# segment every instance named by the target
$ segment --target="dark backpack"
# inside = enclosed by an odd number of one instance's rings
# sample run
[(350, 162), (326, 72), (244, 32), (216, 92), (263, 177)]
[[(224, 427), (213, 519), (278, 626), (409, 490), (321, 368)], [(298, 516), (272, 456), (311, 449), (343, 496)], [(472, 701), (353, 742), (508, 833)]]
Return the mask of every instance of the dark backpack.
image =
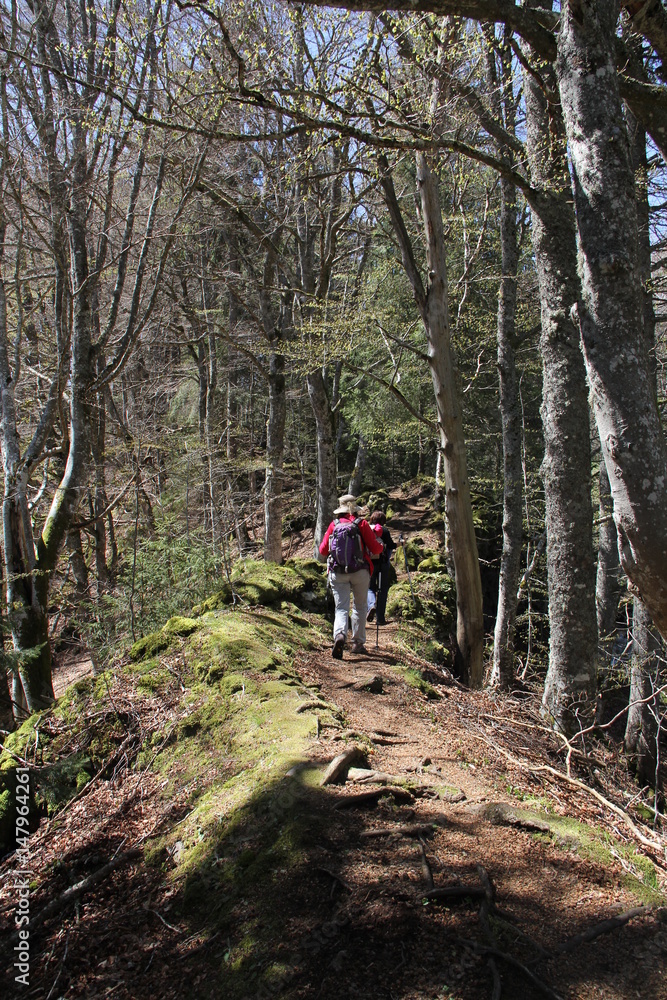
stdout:
[(352, 573), (361, 569), (368, 568), (364, 555), (365, 548), (360, 531), (361, 518), (357, 518), (353, 521), (341, 521), (337, 519), (334, 522), (334, 528), (329, 540), (329, 569), (333, 571), (341, 570), (347, 573)]

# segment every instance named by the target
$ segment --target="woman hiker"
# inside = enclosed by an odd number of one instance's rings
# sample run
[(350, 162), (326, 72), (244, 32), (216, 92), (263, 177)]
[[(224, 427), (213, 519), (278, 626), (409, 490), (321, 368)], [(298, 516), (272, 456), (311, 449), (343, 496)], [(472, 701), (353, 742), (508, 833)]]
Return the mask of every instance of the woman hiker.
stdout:
[(320, 545), (319, 551), (322, 556), (327, 557), (328, 575), (335, 603), (333, 658), (342, 659), (347, 634), (351, 591), (353, 600), (351, 653), (365, 653), (367, 598), (370, 577), (373, 569), (372, 556), (381, 554), (384, 547), (367, 521), (359, 516), (360, 510), (353, 495), (345, 495), (339, 498), (339, 506), (334, 512), (334, 519), (329, 526)]
[(369, 521), (376, 535), (383, 542), (383, 553), (378, 557), (373, 559), (373, 570), (368, 597), (368, 607), (367, 622), (372, 622), (377, 614), (378, 624), (382, 626), (386, 624), (385, 612), (389, 588), (395, 577), (394, 570), (390, 566), (391, 555), (397, 547), (386, 525), (386, 513), (376, 509), (370, 516)]

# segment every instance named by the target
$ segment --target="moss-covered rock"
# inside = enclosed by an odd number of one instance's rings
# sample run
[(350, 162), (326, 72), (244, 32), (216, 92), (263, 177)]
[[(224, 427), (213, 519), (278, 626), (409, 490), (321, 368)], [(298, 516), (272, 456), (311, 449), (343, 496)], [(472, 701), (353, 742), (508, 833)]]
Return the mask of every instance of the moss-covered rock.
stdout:
[(436, 689), (423, 677), (421, 671), (411, 668), (402, 671), (403, 678), (408, 685), (418, 690), (430, 700), (439, 700), (440, 696)]
[(135, 642), (130, 649), (130, 656), (132, 660), (136, 661), (153, 656), (169, 648), (174, 637), (186, 637), (194, 632), (198, 627), (197, 619), (181, 616), (175, 616), (170, 618), (160, 631), (148, 634)]
[(168, 648), (173, 638), (164, 631), (151, 633), (141, 638), (134, 643), (130, 650), (130, 658), (135, 661), (154, 656)]
[(397, 569), (405, 571), (407, 562), (407, 568), (412, 571), (416, 571), (419, 564), (427, 555), (428, 551), (424, 545), (423, 539), (419, 537), (413, 537), (405, 542), (405, 544), (399, 547), (396, 552), (395, 561)]
[(387, 616), (398, 622), (414, 649), (432, 662), (445, 663), (448, 655), (446, 647), (455, 628), (456, 616), (456, 599), (454, 582), (447, 574), (433, 572), (425, 573), (420, 571), (412, 574), (412, 588), (408, 579), (403, 579), (390, 589), (386, 609)]
[(322, 610), (326, 605), (326, 571), (324, 565), (314, 560), (295, 560), (288, 560), (282, 565), (252, 560), (239, 560), (234, 567), (230, 583), (226, 583), (224, 587), (192, 610), (194, 616), (233, 605), (236, 599), (243, 604), (274, 606), (286, 601), (308, 610)]
[(447, 574), (448, 570), (446, 560), (443, 554), (438, 552), (434, 552), (426, 554), (419, 564), (417, 568), (420, 573), (442, 573)]
[(49, 815), (55, 812), (74, 795), (78, 793), (91, 779), (95, 770), (95, 766), (89, 755), (84, 752), (79, 752), (40, 769), (35, 795), (35, 802), (40, 811)]

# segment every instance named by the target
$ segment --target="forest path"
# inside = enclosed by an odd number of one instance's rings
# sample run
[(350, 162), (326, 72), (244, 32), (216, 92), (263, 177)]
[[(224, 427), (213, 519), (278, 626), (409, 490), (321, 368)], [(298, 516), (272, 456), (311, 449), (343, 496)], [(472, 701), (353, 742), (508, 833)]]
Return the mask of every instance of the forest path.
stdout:
[[(355, 925), (354, 946), (331, 952), (318, 997), (350, 996), (387, 997), (492, 997), (494, 973), (479, 946), (489, 945), (491, 929), (494, 947), (530, 968), (520, 972), (507, 957), (495, 959), (505, 996), (528, 998), (542, 996), (614, 1000), (636, 997), (666, 999), (667, 933), (654, 911), (567, 953), (546, 956), (574, 935), (641, 904), (627, 883), (624, 862), (583, 848), (574, 828), (600, 822), (601, 814), (583, 795), (576, 798), (533, 775), (517, 773), (493, 747), (496, 738), (519, 754), (548, 743), (526, 711), (527, 728), (522, 731), (520, 707), (511, 714), (486, 693), (465, 691), (452, 684), (437, 684), (428, 697), (404, 682), (399, 662), (405, 663), (405, 648), (394, 644), (392, 625), (381, 630), (379, 651), (369, 631), (367, 656), (346, 654), (341, 662), (319, 653), (298, 664), (305, 681), (320, 685), (322, 697), (344, 709), (347, 732), (330, 735), (330, 758), (354, 740), (367, 751), (369, 768), (412, 784), (426, 783), (426, 794), (404, 804), (386, 796), (376, 805), (340, 809), (340, 800), (378, 786), (364, 780), (331, 787), (338, 800), (334, 851), (320, 853), (319, 864), (342, 880), (350, 894), (342, 908)], [(503, 918), (493, 917), (489, 926), (477, 900), (450, 900), (447, 907), (422, 899), (431, 877), (435, 887), (480, 886), (486, 872)], [(564, 826), (548, 825), (540, 807), (547, 802), (561, 813)], [(362, 684), (382, 677), (382, 693), (359, 689)], [(424, 838), (399, 834), (417, 826), (431, 829)], [(369, 968), (373, 968), (377, 988), (369, 989)], [(317, 748), (328, 741), (325, 730)]]

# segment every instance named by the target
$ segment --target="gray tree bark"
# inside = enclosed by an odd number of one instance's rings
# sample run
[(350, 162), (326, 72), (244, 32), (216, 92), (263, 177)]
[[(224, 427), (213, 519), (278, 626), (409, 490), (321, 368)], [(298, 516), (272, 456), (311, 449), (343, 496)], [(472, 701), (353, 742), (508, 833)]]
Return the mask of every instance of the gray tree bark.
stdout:
[[(520, 572), (523, 519), (523, 480), (521, 456), (522, 429), (518, 379), (515, 350), (518, 250), (516, 187), (504, 176), (501, 180), (500, 236), (501, 248), (501, 276), (498, 297), (497, 336), (497, 361), (499, 377), (499, 405), (502, 427), (503, 465), (503, 535), (492, 668), (490, 684), (508, 689), (514, 681), (514, 634), (517, 606), (517, 594)], [(515, 100), (512, 82), (511, 54), (507, 43), (502, 64), (503, 94), (498, 93), (499, 84), (494, 51), (490, 44), (487, 50), (488, 77), (494, 108), (498, 120), (512, 136), (515, 130)], [(512, 153), (507, 146), (498, 144), (498, 154), (512, 166)]]
[(558, 101), (548, 100), (542, 86), (550, 89), (555, 83), (548, 67), (542, 67), (543, 86), (530, 72), (523, 73), (526, 108), (526, 142), (534, 191), (529, 195), (532, 215), (532, 238), (539, 284), (542, 328), (540, 342), (543, 364), (543, 392), (542, 415), (545, 448), (543, 470), (545, 487), (550, 636), (549, 641), (549, 664), (543, 700), (544, 710), (558, 727), (570, 732), (575, 726), (577, 712), (592, 713), (596, 688), (597, 626), (594, 593), (594, 568), (590, 474), (590, 442), (588, 396), (577, 327), (570, 316), (579, 299), (575, 227), (565, 150), (564, 128)]
[(284, 442), (286, 408), (284, 356), (272, 348), (269, 361), (269, 406), (267, 426), (265, 494), (264, 500), (265, 512), (265, 538), (264, 559), (269, 562), (282, 563), (282, 509)]
[[(624, 743), (630, 762), (640, 783), (655, 786), (657, 782), (656, 767), (658, 744), (659, 697), (654, 693), (660, 682), (660, 654), (664, 645), (647, 608), (636, 594), (633, 603), (633, 619), (630, 696)], [(634, 177), (638, 227), (637, 259), (641, 284), (640, 297), (645, 344), (648, 355), (652, 389), (657, 402), (657, 388), (655, 348), (655, 316), (651, 286), (651, 251), (648, 188), (648, 168), (645, 130), (631, 109), (626, 107), (626, 115), (631, 161)], [(628, 68), (639, 76), (644, 76), (641, 51), (629, 38), (628, 45), (634, 56), (633, 62)]]
[(337, 465), (335, 449), (335, 433), (334, 420), (323, 374), (321, 369), (308, 374), (307, 379), (308, 393), (316, 424), (317, 450), (317, 514), (314, 539), (314, 550), (315, 558), (319, 558), (319, 545), (331, 520), (333, 511), (337, 506)]
[(89, 577), (82, 546), (80, 529), (69, 529), (66, 538), (66, 545), (70, 563), (76, 584), (76, 592), (78, 598), (83, 599), (88, 596)]
[(403, 262), (426, 331), (428, 360), (434, 392), (438, 421), (439, 444), (445, 483), (445, 515), (449, 529), (457, 593), (457, 659), (462, 675), (472, 687), (481, 687), (483, 680), (483, 659), (484, 639), (481, 580), (471, 502), (456, 360), (451, 344), (448, 299), (448, 283), (442, 218), (437, 181), (429, 167), (425, 154), (417, 153), (417, 180), (424, 230), (428, 279), (424, 287), (397, 199), (386, 159), (379, 157), (382, 172), (381, 181), (386, 203), (400, 248)]
[(616, 626), (617, 613), (622, 590), (616, 526), (613, 520), (613, 506), (606, 466), (602, 460), (600, 464), (599, 477), (599, 518), (600, 516), (596, 584), (596, 604), (599, 639), (607, 646)]
[(660, 683), (660, 655), (662, 647), (661, 637), (654, 625), (647, 609), (640, 600), (636, 599), (633, 605), (633, 623), (629, 707), (624, 742), (630, 765), (642, 785), (656, 786), (656, 774), (659, 698), (655, 693)]
[(667, 452), (652, 385), (644, 334), (637, 254), (637, 223), (633, 173), (626, 128), (622, 113), (615, 62), (615, 32), (617, 8), (613, 3), (568, 2), (563, 5), (558, 42), (557, 72), (571, 158), (581, 261), (583, 300), (578, 312), (592, 400), (613, 497), (621, 564), (662, 634), (667, 636), (667, 506), (664, 501), (667, 478)]
[(367, 443), (364, 435), (360, 431), (358, 439), (358, 446), (354, 469), (349, 480), (348, 491), (349, 494), (356, 496), (360, 493), (366, 464), (367, 452)]

